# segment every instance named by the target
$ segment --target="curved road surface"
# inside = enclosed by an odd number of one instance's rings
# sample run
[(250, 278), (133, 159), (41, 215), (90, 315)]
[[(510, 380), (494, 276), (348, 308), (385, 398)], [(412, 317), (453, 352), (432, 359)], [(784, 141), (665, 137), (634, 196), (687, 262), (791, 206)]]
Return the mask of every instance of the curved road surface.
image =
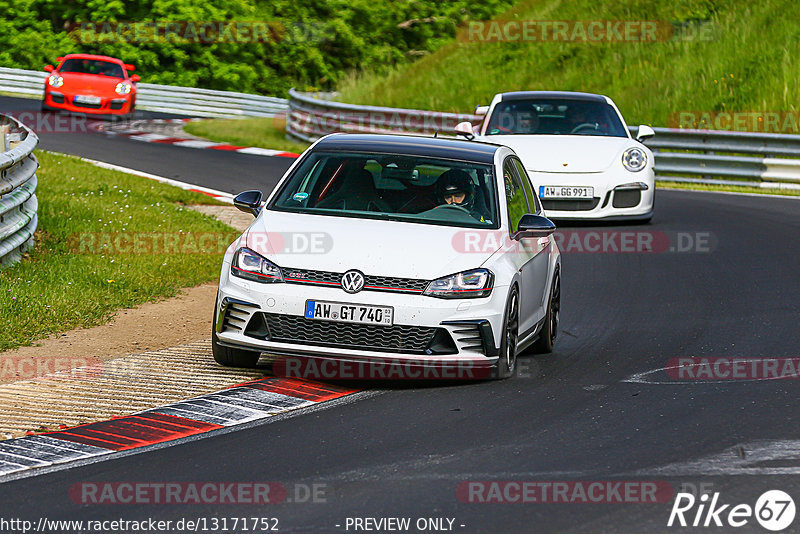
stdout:
[[(688, 246), (689, 237), (702, 244), (685, 253), (564, 253), (562, 330), (553, 355), (524, 357), (519, 377), (501, 382), (426, 384), (365, 384), (371, 393), (343, 403), (168, 447), (0, 484), (3, 516), (31, 519), (175, 519), (195, 517), (278, 517), (281, 532), (344, 532), (347, 517), (448, 517), (455, 532), (672, 532), (685, 529), (666, 527), (672, 503), (548, 503), (487, 504), (461, 502), (455, 490), (462, 481), (666, 481), (675, 491), (702, 487), (706, 493), (720, 492), (719, 503), (755, 505), (757, 497), (767, 489), (781, 489), (800, 499), (800, 423), (794, 412), (800, 392), (799, 380), (673, 380), (662, 370), (676, 357), (800, 357), (800, 286), (797, 267), (800, 256), (800, 200), (661, 191), (652, 225), (573, 229), (586, 244), (586, 232), (653, 232), (657, 242), (668, 237), (673, 246)], [(275, 172), (290, 162), (277, 159), (155, 145), (125, 140), (42, 134), (42, 148), (68, 151), (231, 192), (252, 187), (269, 188)], [(89, 481), (183, 482), (188, 481), (277, 481), (286, 484), (326, 484), (325, 502), (252, 507), (245, 505), (76, 505), (67, 494), (72, 484)], [(742, 531), (765, 532), (752, 517)], [(694, 521), (696, 506), (686, 517)]]

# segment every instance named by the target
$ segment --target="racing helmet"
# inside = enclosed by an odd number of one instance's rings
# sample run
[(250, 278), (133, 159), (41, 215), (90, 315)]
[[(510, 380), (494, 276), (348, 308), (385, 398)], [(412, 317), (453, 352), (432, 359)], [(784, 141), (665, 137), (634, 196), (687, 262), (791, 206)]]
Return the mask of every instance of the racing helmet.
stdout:
[(464, 193), (465, 197), (463, 202), (456, 204), (469, 210), (474, 206), (475, 196), (474, 184), (469, 174), (462, 170), (456, 169), (451, 169), (441, 174), (437, 183), (437, 201), (441, 204), (446, 203), (444, 196), (459, 193)]

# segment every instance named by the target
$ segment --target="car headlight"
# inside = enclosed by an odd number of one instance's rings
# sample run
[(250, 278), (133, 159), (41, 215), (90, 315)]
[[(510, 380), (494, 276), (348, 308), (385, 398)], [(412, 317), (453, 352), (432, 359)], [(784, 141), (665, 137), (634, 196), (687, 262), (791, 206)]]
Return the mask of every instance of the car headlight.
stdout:
[(63, 77), (57, 74), (53, 74), (48, 77), (47, 81), (50, 86), (53, 87), (57, 88), (62, 86), (63, 84)]
[(115, 90), (116, 93), (121, 95), (125, 95), (130, 93), (132, 88), (131, 85), (125, 82), (121, 82), (116, 85)]
[(647, 157), (645, 152), (641, 149), (633, 146), (625, 151), (622, 156), (622, 163), (627, 170), (633, 172), (638, 172), (645, 168), (647, 163)]
[(440, 298), (476, 298), (489, 296), (492, 290), (494, 277), (492, 273), (486, 269), (473, 269), (475, 270), (466, 271), (434, 280), (429, 283), (423, 294), (429, 296)]
[(255, 252), (247, 248), (240, 248), (235, 252), (231, 266), (231, 274), (238, 277), (263, 283), (274, 283), (283, 282), (282, 272), (279, 267)]

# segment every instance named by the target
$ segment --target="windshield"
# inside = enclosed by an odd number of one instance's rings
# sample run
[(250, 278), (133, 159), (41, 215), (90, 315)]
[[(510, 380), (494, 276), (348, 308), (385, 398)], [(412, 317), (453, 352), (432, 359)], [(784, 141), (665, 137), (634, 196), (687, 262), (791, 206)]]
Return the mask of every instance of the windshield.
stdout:
[(574, 99), (554, 99), (535, 99), (515, 100), (497, 103), (493, 111), (485, 135), (578, 135), (627, 137), (627, 133), (614, 108), (605, 102)]
[(99, 60), (70, 58), (64, 61), (58, 70), (62, 73), (75, 73), (99, 75), (117, 78), (124, 78), (123, 70), (119, 64)]
[(273, 199), (269, 208), (280, 211), (362, 218), (382, 219), (464, 227), (497, 228), (498, 224), (495, 180), (491, 165), (406, 155), (368, 154), (355, 153), (349, 154), (319, 151), (307, 155)]

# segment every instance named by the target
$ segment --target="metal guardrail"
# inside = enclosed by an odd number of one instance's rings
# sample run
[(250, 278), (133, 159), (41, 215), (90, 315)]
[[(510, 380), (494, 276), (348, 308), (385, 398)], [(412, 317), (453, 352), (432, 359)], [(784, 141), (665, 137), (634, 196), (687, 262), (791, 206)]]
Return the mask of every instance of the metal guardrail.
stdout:
[(199, 117), (228, 117), (235, 116), (270, 117), (287, 112), (288, 106), (288, 100), (280, 98), (234, 92), (152, 84), (140, 83), (136, 85), (138, 93), (136, 104), (137, 109), (181, 114)]
[[(477, 115), (347, 104), (331, 100), (333, 94), (306, 94), (290, 89), (289, 100), (243, 93), (139, 83), (136, 108), (204, 117), (258, 116), (266, 117), (287, 112), (287, 135), (308, 143), (333, 132), (368, 133), (412, 133), (424, 135), (452, 132), (457, 122), (468, 121), (478, 125), (483, 118)], [(656, 172), (660, 180), (717, 184), (749, 185), (758, 187), (800, 189), (800, 135), (654, 128), (657, 135), (644, 143), (654, 151)], [(18, 94), (37, 95), (42, 94), (47, 72), (0, 68), (0, 90)], [(635, 136), (637, 128), (632, 126), (631, 131)]]
[(370, 106), (362, 106), (337, 102), (314, 95), (302, 93), (289, 89), (289, 112), (287, 116), (287, 134), (302, 141), (311, 142), (325, 135), (336, 132), (361, 133), (411, 133), (431, 136), (435, 133), (451, 133), (459, 122), (469, 121), (477, 124), (483, 118), (477, 115)]
[[(285, 113), (288, 108), (288, 100), (280, 98), (235, 92), (143, 83), (137, 83), (137, 109), (202, 117), (230, 117), (245, 116), (268, 117)], [(16, 94), (42, 96), (48, 73), (44, 72), (0, 67), (0, 91)]]
[[(750, 185), (763, 188), (790, 189), (800, 189), (800, 135), (756, 133), (747, 132), (654, 128), (656, 135), (644, 143), (654, 151), (656, 173), (660, 180), (713, 184)], [(638, 128), (629, 128), (634, 136)]]
[[(786, 159), (800, 157), (800, 135), (655, 128), (656, 136), (645, 141), (646, 145), (654, 151), (655, 169), (659, 180), (697, 183), (746, 185), (765, 188), (800, 189), (800, 159)], [(306, 142), (312, 142), (325, 135), (336, 132), (407, 133), (431, 135), (435, 132), (451, 135), (456, 124), (465, 120), (478, 125), (484, 117), (475, 115), (355, 105), (331, 101), (328, 95), (321, 98), (316, 95), (301, 93), (291, 89), (289, 93), (289, 112), (287, 116), (287, 135)], [(636, 135), (639, 127), (630, 127), (631, 134)]]
[[(37, 210), (38, 202), (35, 193), (37, 182), (35, 173), (38, 167), (38, 162), (32, 153), (38, 142), (38, 137), (29, 129), (14, 118), (0, 115), (0, 139), (0, 146), (3, 150), (0, 154), (0, 267), (7, 266), (21, 260), (21, 254), (33, 246), (34, 234), (38, 224)], [(6, 148), (9, 138), (14, 146)]]

